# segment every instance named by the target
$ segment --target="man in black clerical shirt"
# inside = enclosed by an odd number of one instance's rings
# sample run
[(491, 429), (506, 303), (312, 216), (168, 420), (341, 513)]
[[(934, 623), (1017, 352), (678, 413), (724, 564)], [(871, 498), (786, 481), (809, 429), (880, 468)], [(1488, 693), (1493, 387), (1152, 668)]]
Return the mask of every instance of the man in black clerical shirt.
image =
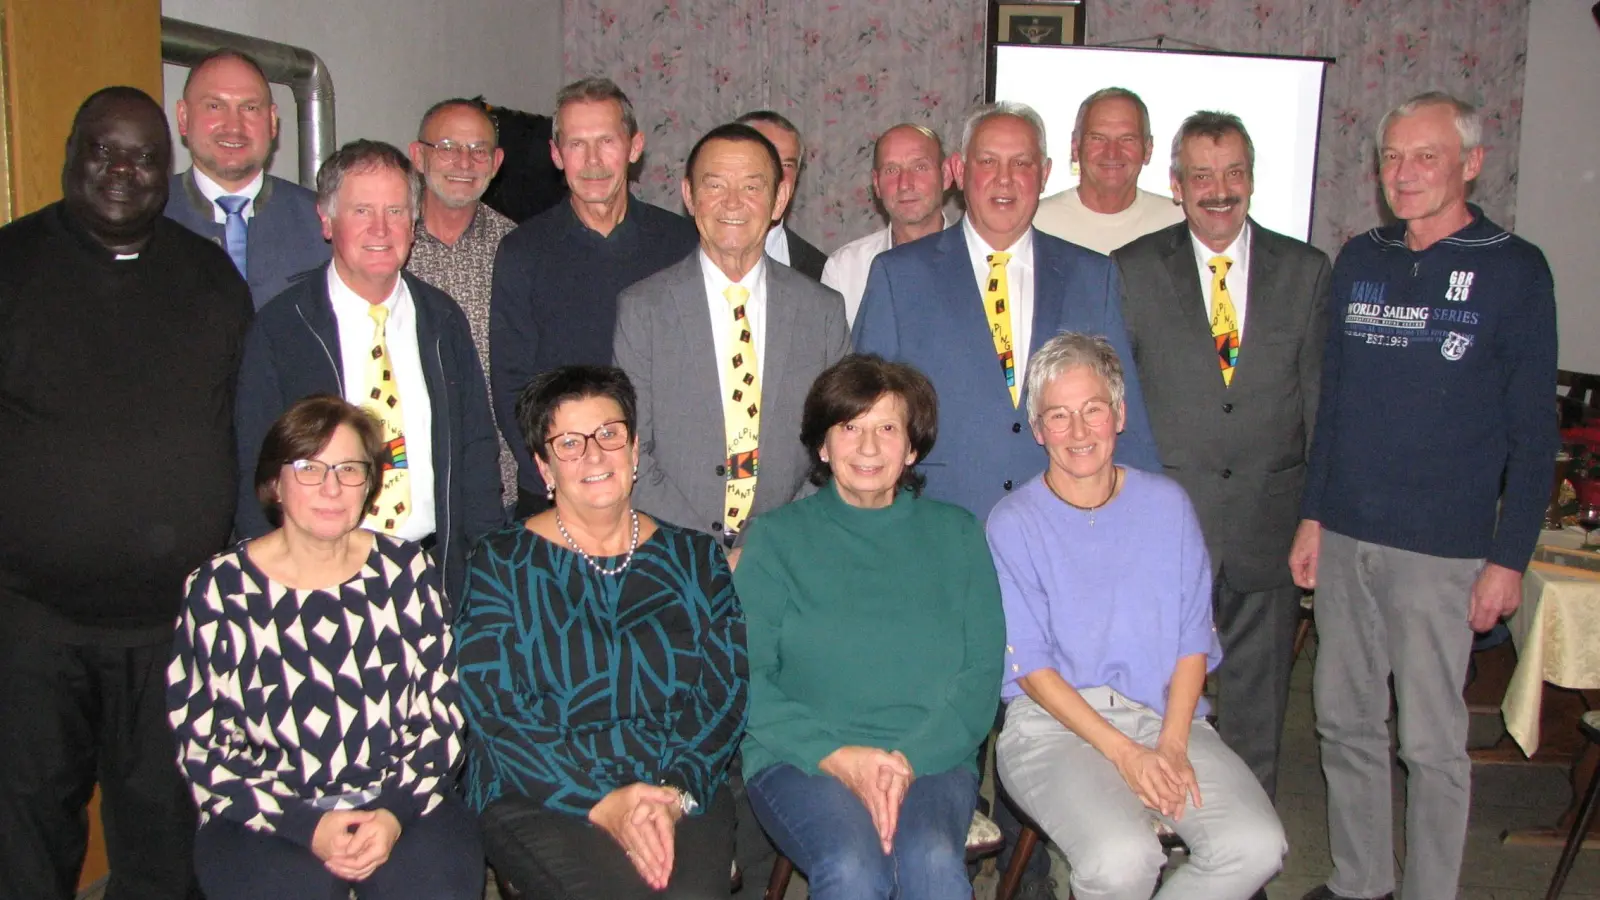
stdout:
[(558, 91), (551, 152), (571, 191), (568, 200), (524, 223), (502, 239), (495, 262), (490, 308), (490, 372), (494, 410), (499, 427), (518, 464), (518, 517), (530, 515), (546, 508), (545, 487), (516, 423), (515, 404), (518, 394), (538, 373), (567, 364), (610, 365), (618, 294), (628, 286), (685, 258), (698, 244), (699, 236), (692, 221), (632, 197), (628, 191), (629, 167), (641, 158), (645, 142), (628, 97), (608, 78), (584, 78)]
[(186, 575), (227, 542), (234, 509), (233, 383), (252, 309), (249, 289), (224, 250), (164, 217), (172, 150), (166, 118), (157, 102), (135, 88), (112, 86), (90, 96), (76, 113), (66, 150), (62, 200), (0, 229), (0, 567), (0, 874), (0, 898), (72, 898), (88, 838), (85, 810), (96, 781), (100, 785), (111, 873), (106, 895), (116, 900), (197, 897), (192, 874), (194, 807), (175, 763), (175, 743), (166, 718), (165, 675)]

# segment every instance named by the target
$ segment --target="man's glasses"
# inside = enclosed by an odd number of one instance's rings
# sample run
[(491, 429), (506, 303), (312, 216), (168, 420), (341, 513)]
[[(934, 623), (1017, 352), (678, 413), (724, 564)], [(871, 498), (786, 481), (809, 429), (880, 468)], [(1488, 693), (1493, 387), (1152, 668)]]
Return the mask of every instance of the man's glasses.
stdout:
[(290, 462), (296, 482), (306, 486), (320, 486), (324, 484), (331, 469), (338, 483), (347, 487), (359, 487), (368, 484), (371, 472), (371, 464), (364, 461), (348, 461), (331, 464), (322, 461), (302, 459)]
[(1095, 429), (1103, 426), (1110, 421), (1112, 414), (1112, 406), (1108, 402), (1093, 400), (1086, 403), (1078, 410), (1072, 410), (1063, 406), (1053, 407), (1044, 411), (1040, 417), (1040, 421), (1046, 431), (1052, 434), (1061, 434), (1069, 431), (1073, 415), (1080, 417), (1086, 429)]
[(469, 144), (462, 144), (449, 140), (444, 140), (437, 142), (421, 141), (417, 142), (431, 148), (442, 160), (454, 160), (460, 158), (462, 153), (467, 153), (472, 161), (478, 163), (487, 162), (491, 157), (495, 148), (493, 142), (481, 142)]
[(628, 444), (629, 436), (628, 430), (624, 422), (619, 420), (603, 424), (592, 433), (566, 432), (547, 438), (546, 442), (557, 459), (568, 462), (580, 460), (586, 454), (588, 441), (593, 440), (603, 451), (616, 451)]

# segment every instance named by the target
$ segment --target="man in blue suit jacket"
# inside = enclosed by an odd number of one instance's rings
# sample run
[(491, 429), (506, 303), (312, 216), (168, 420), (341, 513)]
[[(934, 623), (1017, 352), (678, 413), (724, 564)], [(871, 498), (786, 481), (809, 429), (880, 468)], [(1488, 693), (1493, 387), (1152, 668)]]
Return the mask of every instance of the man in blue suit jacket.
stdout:
[[(918, 366), (933, 382), (939, 395), (939, 440), (923, 466), (929, 496), (965, 507), (983, 520), (1000, 498), (1044, 470), (1046, 461), (1027, 424), (1024, 372), (1029, 353), (1062, 330), (1104, 335), (1122, 358), (1126, 383), (1126, 423), (1116, 447), (1117, 462), (1160, 473), (1161, 469), (1120, 309), (1120, 278), (1110, 258), (1033, 230), (1031, 223), (1050, 169), (1043, 123), (1032, 108), (1006, 101), (975, 110), (963, 130), (962, 151), (949, 161), (969, 211), (960, 224), (885, 252), (874, 261), (854, 328), (854, 348)], [(1004, 292), (1000, 323), (989, 309), (998, 277)]]

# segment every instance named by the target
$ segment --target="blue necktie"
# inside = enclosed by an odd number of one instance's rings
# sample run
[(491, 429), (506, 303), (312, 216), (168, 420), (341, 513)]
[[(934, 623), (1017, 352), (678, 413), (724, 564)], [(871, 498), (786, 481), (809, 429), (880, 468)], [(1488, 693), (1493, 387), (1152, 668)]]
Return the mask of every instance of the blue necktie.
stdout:
[(250, 203), (251, 198), (239, 195), (224, 195), (217, 198), (215, 202), (226, 214), (224, 233), (225, 248), (243, 278), (247, 276), (247, 223), (243, 216), (243, 209)]

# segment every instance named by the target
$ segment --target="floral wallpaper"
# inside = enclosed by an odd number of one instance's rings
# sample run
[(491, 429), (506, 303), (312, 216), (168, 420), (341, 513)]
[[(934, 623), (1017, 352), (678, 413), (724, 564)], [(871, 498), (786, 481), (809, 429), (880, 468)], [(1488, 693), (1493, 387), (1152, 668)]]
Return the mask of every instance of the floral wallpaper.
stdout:
[[(648, 141), (638, 191), (648, 201), (681, 210), (677, 187), (688, 150), (701, 133), (750, 109), (772, 108), (793, 119), (806, 139), (805, 165), (789, 223), (795, 231), (826, 251), (882, 225), (868, 193), (872, 143), (881, 130), (904, 120), (926, 125), (954, 144), (963, 115), (983, 97), (985, 1), (973, 0), (564, 0), (564, 67), (570, 78), (599, 73), (614, 78), (632, 98)], [(1514, 226), (1519, 131), (1529, 0), (1087, 0), (1087, 43), (1129, 42), (1157, 35), (1227, 50), (1336, 57), (1326, 83), (1312, 241), (1329, 252), (1379, 221), (1382, 205), (1374, 168), (1374, 130), (1385, 109), (1421, 90), (1443, 89), (1480, 105), (1485, 117), (1486, 162), (1472, 198), (1503, 226)]]

